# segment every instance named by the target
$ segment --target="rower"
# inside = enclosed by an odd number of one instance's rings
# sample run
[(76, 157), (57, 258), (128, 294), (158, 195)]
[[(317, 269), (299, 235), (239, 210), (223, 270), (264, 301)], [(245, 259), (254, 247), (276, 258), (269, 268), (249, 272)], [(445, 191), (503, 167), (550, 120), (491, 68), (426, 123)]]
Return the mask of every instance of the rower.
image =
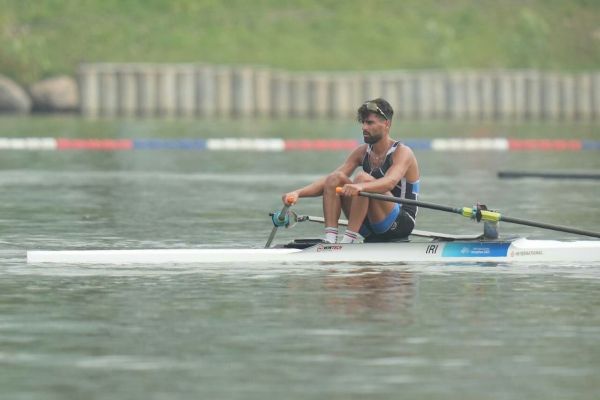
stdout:
[[(364, 103), (357, 109), (357, 119), (361, 124), (364, 143), (353, 150), (341, 166), (328, 175), (323, 177), (308, 185), (285, 194), (283, 198), (284, 205), (295, 204), (299, 198), (322, 196), (325, 222), (325, 242), (337, 243), (338, 223), (342, 210), (348, 218), (348, 225), (340, 242), (345, 243), (359, 242), (364, 238), (365, 242), (376, 241), (390, 241), (407, 237), (414, 230), (417, 207), (384, 201), (374, 200), (356, 195), (363, 191), (416, 200), (419, 192), (420, 171), (415, 155), (409, 147), (390, 137), (390, 130), (394, 111), (389, 103), (381, 97)], [(354, 171), (360, 166), (362, 170), (353, 176)]]

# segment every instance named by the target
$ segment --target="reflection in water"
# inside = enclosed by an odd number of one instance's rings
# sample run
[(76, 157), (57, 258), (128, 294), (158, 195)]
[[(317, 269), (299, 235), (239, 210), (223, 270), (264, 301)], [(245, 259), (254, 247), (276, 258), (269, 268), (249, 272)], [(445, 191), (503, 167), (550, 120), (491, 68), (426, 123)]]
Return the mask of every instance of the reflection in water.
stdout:
[(349, 273), (333, 272), (327, 275), (324, 280), (324, 289), (327, 294), (326, 302), (329, 307), (347, 314), (360, 314), (371, 311), (405, 313), (411, 308), (417, 290), (414, 275), (408, 271), (388, 270), (379, 270), (372, 268), (362, 268)]

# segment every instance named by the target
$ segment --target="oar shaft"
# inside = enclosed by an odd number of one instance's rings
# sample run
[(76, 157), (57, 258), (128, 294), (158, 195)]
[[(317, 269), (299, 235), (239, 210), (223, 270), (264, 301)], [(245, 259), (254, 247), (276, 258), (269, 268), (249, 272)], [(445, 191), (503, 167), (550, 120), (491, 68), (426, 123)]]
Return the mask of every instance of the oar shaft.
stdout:
[(454, 213), (462, 214), (462, 208), (456, 208), (438, 204), (425, 202), (409, 199), (405, 199), (392, 196), (374, 193), (366, 192), (360, 192), (359, 195), (364, 197), (368, 197), (373, 199), (392, 202), (426, 208), (447, 212)]
[[(539, 222), (517, 218), (506, 216), (499, 213), (487, 210), (481, 210), (481, 216), (483, 220), (495, 221), (501, 221), (523, 225), (558, 231), (580, 235), (600, 238), (600, 233), (576, 228)], [(447, 212), (458, 214), (468, 217), (474, 217), (471, 208), (458, 208), (437, 204), (408, 199), (404, 199), (392, 196), (366, 192), (360, 192), (358, 195), (374, 199), (410, 205)]]
[(523, 225), (563, 232), (568, 233), (599, 238), (600, 238), (600, 233), (581, 229), (558, 225), (551, 224), (540, 222), (517, 218), (501, 215), (500, 220), (501, 221)]

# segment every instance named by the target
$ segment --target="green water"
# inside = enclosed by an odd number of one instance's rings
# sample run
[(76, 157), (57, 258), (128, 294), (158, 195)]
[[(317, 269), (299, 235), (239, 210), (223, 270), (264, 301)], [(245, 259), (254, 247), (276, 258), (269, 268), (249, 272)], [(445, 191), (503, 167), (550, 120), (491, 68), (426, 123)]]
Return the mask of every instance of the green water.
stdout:
[[(178, 119), (124, 119), (120, 120), (79, 118), (71, 116), (52, 115), (46, 116), (41, 114), (31, 117), (1, 116), (0, 121), (0, 137), (43, 137), (138, 138), (170, 137), (175, 138), (255, 137), (300, 138), (351, 138), (362, 140), (357, 124), (352, 118), (342, 119), (221, 119), (200, 120), (182, 118)], [(400, 137), (407, 139), (450, 137), (502, 137), (521, 138), (586, 139), (600, 140), (600, 124), (596, 121), (489, 121), (461, 120), (405, 120), (397, 117), (393, 123), (393, 130)]]
[[(124, 266), (26, 265), (24, 256), (26, 249), (105, 248), (262, 247), (271, 228), (267, 213), (280, 207), (280, 195), (319, 176), (342, 161), (345, 153), (217, 153), (185, 151), (93, 152), (2, 152), (0, 163), (0, 399), (263, 399), (267, 398), (310, 399), (596, 399), (600, 388), (597, 378), (600, 361), (600, 265), (299, 265), (183, 265)], [(508, 215), (598, 230), (600, 187), (595, 181), (497, 180), (498, 169), (600, 169), (598, 152), (514, 153), (417, 152), (423, 172), (421, 200), (459, 206), (482, 201)], [(460, 233), (479, 232), (481, 226), (457, 216), (420, 210), (418, 228)], [(322, 234), (319, 225), (303, 225), (277, 233), (276, 242)], [(503, 224), (503, 233), (562, 238), (562, 234)], [(110, 129), (132, 137), (144, 137), (141, 123), (132, 126), (104, 122)], [(296, 207), (299, 212), (320, 216), (320, 201), (304, 198)], [(39, 122), (20, 121), (20, 129), (33, 129)], [(60, 124), (41, 136), (60, 136)], [(197, 132), (203, 132), (203, 122), (197, 122)], [(3, 123), (0, 136), (9, 136)], [(310, 135), (328, 135), (326, 129)]]

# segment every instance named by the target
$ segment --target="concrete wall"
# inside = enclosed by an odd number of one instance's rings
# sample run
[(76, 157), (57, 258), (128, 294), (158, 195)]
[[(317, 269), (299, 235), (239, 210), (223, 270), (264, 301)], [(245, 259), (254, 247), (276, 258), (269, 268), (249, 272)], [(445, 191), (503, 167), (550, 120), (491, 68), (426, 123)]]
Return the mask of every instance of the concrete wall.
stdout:
[(390, 101), (398, 117), (411, 119), (442, 118), (479, 120), (496, 119), (513, 119), (600, 120), (600, 72), (568, 73), (545, 72), (530, 70), (393, 71), (379, 72), (294, 72), (248, 66), (236, 67), (198, 64), (81, 64), (78, 75), (82, 113), (87, 116), (232, 117), (286, 117), (341, 118), (353, 117), (356, 109), (364, 100), (382, 96)]

